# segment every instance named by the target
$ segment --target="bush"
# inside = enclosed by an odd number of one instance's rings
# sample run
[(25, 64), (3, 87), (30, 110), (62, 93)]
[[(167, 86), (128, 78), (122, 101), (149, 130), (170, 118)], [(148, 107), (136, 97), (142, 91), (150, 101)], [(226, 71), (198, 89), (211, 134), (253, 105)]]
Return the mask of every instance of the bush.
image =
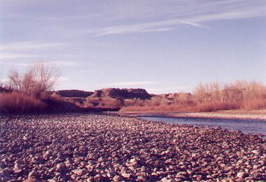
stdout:
[(210, 112), (220, 110), (235, 110), (240, 108), (240, 104), (236, 102), (208, 102), (200, 104), (199, 104), (192, 110), (199, 112)]
[(194, 91), (193, 94), (187, 93), (163, 94), (154, 96), (150, 99), (141, 101), (141, 103), (136, 100), (126, 101), (124, 107), (120, 110), (123, 112), (131, 111), (152, 112), (210, 112), (220, 110), (234, 110), (238, 109), (245, 110), (253, 110), (266, 109), (266, 87), (262, 83), (258, 82), (237, 81), (229, 84), (222, 84), (218, 82), (215, 82), (207, 84), (199, 84)]
[(46, 103), (45, 103), (39, 99), (35, 98), (34, 96), (28, 95), (24, 93), (17, 92), (13, 92), (11, 93), (0, 93), (0, 112), (3, 113), (26, 113), (41, 112), (46, 110), (48, 108), (47, 107)]
[(241, 109), (246, 110), (253, 110), (266, 109), (266, 98), (261, 98), (259, 99), (254, 99), (247, 101), (243, 102), (242, 106), (241, 104)]

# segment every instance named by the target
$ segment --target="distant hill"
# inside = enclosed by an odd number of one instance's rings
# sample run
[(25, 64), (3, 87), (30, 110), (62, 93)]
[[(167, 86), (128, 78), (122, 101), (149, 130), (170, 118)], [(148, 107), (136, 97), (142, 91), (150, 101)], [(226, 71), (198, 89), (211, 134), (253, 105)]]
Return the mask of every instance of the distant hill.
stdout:
[(144, 89), (128, 89), (110, 88), (104, 88), (106, 89), (96, 90), (94, 93), (88, 97), (87, 96), (86, 102), (87, 106), (93, 107), (106, 108), (111, 108), (117, 110), (119, 110), (123, 105), (124, 107), (125, 100), (130, 99), (142, 99), (140, 100), (150, 99), (151, 97), (151, 95)]
[(59, 90), (54, 93), (62, 97), (81, 97), (85, 98), (93, 94), (93, 92), (86, 91), (80, 90)]
[(151, 98), (151, 95), (144, 89), (128, 89), (110, 88), (104, 88), (106, 89), (97, 90), (90, 96), (91, 98), (100, 97), (109, 97), (119, 99), (135, 99), (133, 98), (140, 99), (147, 99)]
[(122, 107), (124, 106), (126, 100), (133, 100), (131, 99), (139, 100), (143, 100), (150, 99), (152, 96), (144, 89), (129, 89), (109, 88), (103, 88), (105, 89), (95, 90), (94, 92), (78, 90), (60, 90), (53, 92), (53, 95), (56, 95), (61, 97), (64, 101), (78, 105), (79, 107), (88, 108), (99, 108), (105, 110), (118, 110)]

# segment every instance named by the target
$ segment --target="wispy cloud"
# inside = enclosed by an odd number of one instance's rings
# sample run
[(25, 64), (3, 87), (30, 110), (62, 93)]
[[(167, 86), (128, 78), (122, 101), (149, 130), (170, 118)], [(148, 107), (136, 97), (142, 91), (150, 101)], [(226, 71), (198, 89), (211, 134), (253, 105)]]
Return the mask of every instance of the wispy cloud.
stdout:
[(105, 84), (108, 86), (117, 86), (122, 87), (135, 86), (139, 86), (152, 85), (157, 84), (157, 82), (151, 81), (139, 81), (135, 82), (120, 82)]
[(30, 49), (43, 49), (50, 48), (61, 47), (67, 45), (67, 43), (48, 42), (44, 43), (46, 42), (40, 43), (42, 42), (15, 42), (17, 43), (0, 44), (0, 51), (18, 51)]
[[(43, 49), (44, 50), (53, 50), (56, 48), (60, 48), (64, 46), (68, 45), (68, 43), (46, 42), (41, 43), (39, 42), (30, 42), (24, 41), (26, 42), (7, 43), (6, 44), (4, 43), (0, 44), (0, 60), (20, 59), (34, 58), (41, 57)], [(66, 62), (62, 62), (58, 61), (59, 64), (64, 64), (62, 63), (68, 64), (70, 64)], [(30, 55), (29, 53), (30, 51)]]
[(188, 21), (186, 20), (173, 19), (169, 19), (169, 20), (153, 22), (144, 23), (132, 25), (128, 25), (118, 26), (109, 27), (101, 29), (94, 31), (96, 32), (96, 36), (101, 36), (115, 34), (135, 33), (146, 32), (155, 32), (170, 31), (175, 29), (173, 26), (180, 24), (184, 24), (199, 28), (209, 28), (209, 27), (202, 24), (197, 23)]
[[(93, 34), (97, 36), (102, 36), (120, 34), (137, 33), (170, 31), (175, 29), (181, 25), (186, 25), (198, 28), (208, 29), (212, 28), (205, 24), (210, 21), (231, 20), (249, 18), (264, 16), (266, 11), (265, 4), (265, 0), (257, 0), (249, 1), (251, 0), (242, 1), (238, 0), (226, 1), (207, 1), (207, 0), (203, 3), (196, 3), (193, 1), (188, 0), (187, 3), (174, 3), (175, 11), (171, 11), (173, 7), (167, 7), (165, 11), (172, 12), (167, 15), (164, 14), (160, 8), (159, 5), (153, 7), (151, 11), (150, 19), (145, 21), (146, 14), (142, 12), (143, 17), (144, 21), (132, 21), (136, 23), (129, 23), (115, 26), (101, 27), (103, 28), (83, 30), (83, 33)], [(128, 18), (134, 19), (134, 16), (128, 15), (125, 10), (121, 12)], [(140, 11), (141, 7), (135, 6), (140, 9), (135, 9), (136, 13)], [(117, 15), (115, 16), (123, 19), (122, 13), (121, 16)], [(159, 19), (158, 21), (154, 21), (154, 19)], [(142, 17), (138, 17), (139, 20)]]
[[(72, 61), (39, 61), (41, 62), (49, 65), (50, 64), (55, 65), (60, 67), (64, 66), (69, 67), (76, 67), (80, 66), (80, 64), (76, 62)], [(17, 62), (11, 61), (6, 61), (4, 62), (0, 62), (4, 65), (19, 66), (21, 66), (26, 67), (35, 62), (37, 61), (18, 61), (20, 62), (16, 61)]]
[[(206, 23), (210, 21), (240, 19), (264, 16), (266, 8), (265, 4), (265, 0), (221, 0), (217, 1), (211, 0), (203, 0), (199, 1), (193, 0), (180, 0), (176, 1), (170, 0), (144, 0), (126, 1), (122, 0), (110, 1), (97, 1), (93, 2), (89, 1), (85, 2), (81, 5), (73, 6), (70, 0), (65, 2), (63, 10), (55, 8), (61, 5), (59, 1), (54, 1), (55, 4), (53, 13), (46, 11), (40, 11), (37, 13), (34, 11), (27, 11), (29, 8), (38, 10), (50, 5), (47, 1), (42, 0), (41, 3), (33, 1), (23, 1), (23, 3), (3, 0), (2, 9), (4, 10), (3, 17), (8, 17), (26, 20), (31, 19), (43, 21), (49, 20), (54, 23), (60, 21), (66, 23), (70, 22), (71, 24), (64, 26), (62, 31), (59, 26), (56, 28), (62, 32), (58, 33), (67, 36), (90, 34), (101, 36), (119, 34), (153, 32), (162, 32), (175, 30), (176, 26), (187, 25), (197, 28), (211, 28)], [(58, 46), (62, 43), (38, 43), (39, 45), (32, 46), (32, 41), (22, 47), (45, 48), (52, 46)], [(81, 30), (70, 28), (73, 22), (72, 19), (82, 23)], [(53, 28), (49, 31), (54, 31)], [(71, 10), (71, 16), (69, 13)]]
[(11, 59), (17, 59), (26, 58), (30, 58), (37, 57), (37, 55), (32, 54), (16, 53), (8, 53), (10, 52), (4, 53), (0, 52), (0, 60)]

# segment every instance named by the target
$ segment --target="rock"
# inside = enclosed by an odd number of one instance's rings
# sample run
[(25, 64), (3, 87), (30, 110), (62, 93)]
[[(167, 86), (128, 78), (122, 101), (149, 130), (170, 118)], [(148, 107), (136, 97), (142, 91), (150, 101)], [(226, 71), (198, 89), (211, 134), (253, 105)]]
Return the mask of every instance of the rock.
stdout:
[(161, 182), (170, 182), (170, 180), (166, 177), (164, 178), (163, 179), (162, 177)]
[(257, 150), (252, 150), (251, 152), (256, 155), (260, 155), (260, 152)]
[(136, 181), (146, 181), (146, 178), (143, 176), (137, 176)]
[(244, 172), (238, 172), (237, 175), (238, 178), (242, 179), (248, 176), (248, 174)]
[(116, 182), (120, 182), (122, 179), (119, 175), (115, 175), (113, 178), (113, 181)]
[(131, 174), (127, 173), (122, 173), (121, 176), (127, 179), (129, 179), (131, 176)]
[(32, 170), (28, 175), (28, 177), (26, 181), (27, 182), (33, 182), (37, 181), (36, 178), (36, 174), (37, 174), (35, 170)]
[(65, 170), (66, 168), (66, 167), (65, 163), (60, 163), (56, 165), (56, 171), (59, 171), (60, 172)]
[(183, 176), (187, 176), (189, 174), (187, 172), (183, 171), (179, 172), (176, 174), (176, 177)]
[(135, 167), (139, 164), (138, 163), (137, 159), (134, 158), (129, 161), (129, 162), (131, 166)]
[(13, 172), (17, 174), (22, 172), (22, 168), (23, 169), (20, 161), (18, 159), (16, 162), (15, 160), (15, 164), (13, 168)]
[(47, 160), (52, 156), (52, 152), (49, 150), (47, 151), (43, 154), (43, 158), (46, 160)]
[(76, 174), (77, 176), (81, 176), (85, 174), (86, 172), (86, 170), (84, 169), (75, 169), (77, 170), (72, 170), (72, 173)]
[(94, 177), (90, 176), (91, 177), (87, 178), (86, 182), (93, 182), (94, 181)]
[(28, 136), (29, 135), (24, 135), (22, 139), (25, 141), (29, 139)]
[(46, 181), (51, 182), (58, 182), (54, 179), (49, 179)]

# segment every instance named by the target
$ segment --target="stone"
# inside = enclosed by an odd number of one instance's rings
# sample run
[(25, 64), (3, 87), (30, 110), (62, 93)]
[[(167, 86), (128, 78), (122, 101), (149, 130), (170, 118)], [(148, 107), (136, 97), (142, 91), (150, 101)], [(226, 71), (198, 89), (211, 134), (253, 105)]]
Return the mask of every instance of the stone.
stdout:
[(75, 169), (77, 170), (72, 170), (72, 172), (78, 176), (81, 176), (85, 174), (86, 172), (86, 170), (84, 169)]
[(113, 181), (116, 182), (120, 182), (122, 179), (123, 178), (118, 175), (116, 175), (113, 177)]
[(240, 171), (242, 172), (239, 172), (237, 173), (237, 177), (242, 179), (246, 177), (247, 177), (247, 173)]
[(127, 179), (129, 179), (131, 176), (131, 174), (127, 173), (122, 173), (121, 176)]

